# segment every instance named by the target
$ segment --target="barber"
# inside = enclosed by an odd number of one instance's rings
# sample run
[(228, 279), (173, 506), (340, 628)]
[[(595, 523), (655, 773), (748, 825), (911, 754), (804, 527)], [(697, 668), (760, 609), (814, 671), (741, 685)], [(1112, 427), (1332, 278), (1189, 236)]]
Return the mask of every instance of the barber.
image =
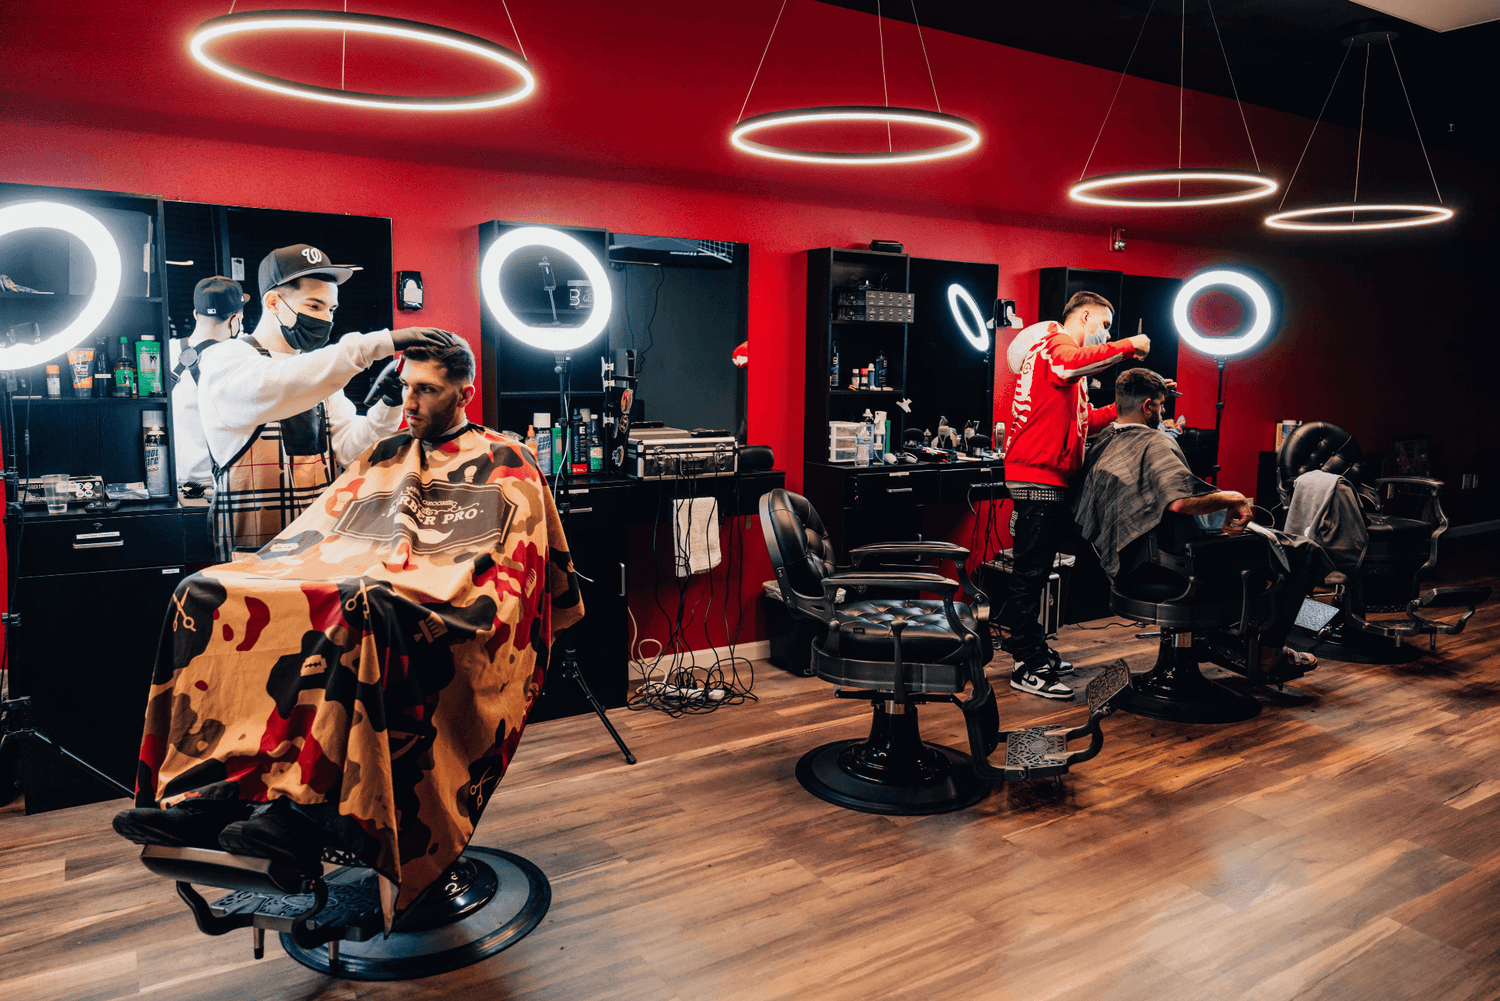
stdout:
[(1006, 487), (1013, 503), (1013, 565), (998, 622), (1007, 635), (1000, 644), (1014, 659), (1011, 688), (1045, 698), (1070, 701), (1074, 691), (1058, 677), (1073, 668), (1047, 645), (1044, 628), (1039, 621), (1041, 597), (1070, 523), (1066, 488), (1083, 467), (1083, 441), (1116, 419), (1116, 407), (1090, 408), (1086, 381), (1124, 357), (1145, 358), (1151, 342), (1143, 334), (1112, 342), (1108, 341), (1114, 307), (1104, 296), (1079, 291), (1066, 302), (1061, 323), (1053, 322), (1030, 346), (1021, 365), (1014, 391), (1005, 450)]
[(194, 329), (184, 342), (173, 342), (174, 364), (170, 377), (175, 436), (174, 448), (179, 486), (191, 484), (206, 486), (212, 483), (212, 462), (201, 422), (197, 396), (198, 382), (198, 356), (208, 345), (220, 343), (239, 336), (242, 328), (244, 304), (249, 298), (237, 281), (221, 276), (214, 276), (198, 281), (193, 294)]
[(377, 361), (411, 346), (447, 346), (453, 336), (435, 328), (421, 327), (348, 334), (329, 344), (339, 287), (361, 267), (331, 264), (318, 248), (301, 243), (271, 251), (258, 266), (263, 312), (253, 333), (203, 350), (198, 359), (198, 397), (202, 426), (212, 460), (214, 483), (214, 536), (218, 559), (261, 548), (302, 512), (346, 465), (372, 444), (398, 430), (402, 409), (378, 401), (361, 417), (342, 390), (350, 379)]

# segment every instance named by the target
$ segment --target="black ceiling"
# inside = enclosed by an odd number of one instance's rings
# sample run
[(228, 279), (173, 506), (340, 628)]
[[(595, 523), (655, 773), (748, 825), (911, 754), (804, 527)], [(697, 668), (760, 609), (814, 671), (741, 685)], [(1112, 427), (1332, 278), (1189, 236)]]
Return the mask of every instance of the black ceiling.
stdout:
[[(1232, 98), (1233, 93), (1214, 25), (1216, 19), (1241, 101), (1316, 119), (1345, 54), (1349, 54), (1323, 119), (1355, 128), (1359, 122), (1366, 47), (1347, 49), (1341, 42), (1357, 28), (1391, 27), (1399, 33), (1392, 46), (1426, 144), (1479, 158), (1493, 156), (1497, 93), (1495, 58), (1500, 49), (1500, 21), (1440, 33), (1388, 18), (1349, 0), (1186, 0), (1185, 53), (1183, 41), (1184, 0), (1047, 0), (1017, 3), (960, 3), (914, 0), (921, 26), (1121, 72), (1139, 33), (1141, 42), (1130, 64), (1130, 75), (1175, 85), (1183, 69), (1187, 88)], [(1412, 120), (1388, 49), (1383, 43), (1371, 49), (1364, 127), (1398, 139), (1415, 140)], [(913, 0), (882, 0), (880, 14), (912, 24)], [(875, 13), (877, 0), (822, 0), (849, 9)]]

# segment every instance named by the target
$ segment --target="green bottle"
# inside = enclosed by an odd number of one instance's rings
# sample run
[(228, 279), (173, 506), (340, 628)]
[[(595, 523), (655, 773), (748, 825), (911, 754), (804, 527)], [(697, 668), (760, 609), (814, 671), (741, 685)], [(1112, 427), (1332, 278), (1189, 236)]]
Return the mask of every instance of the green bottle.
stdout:
[(119, 339), (120, 343), (120, 353), (114, 368), (114, 396), (120, 398), (129, 398), (136, 396), (135, 377), (134, 368), (129, 359), (131, 355), (129, 348), (127, 337), (122, 335)]

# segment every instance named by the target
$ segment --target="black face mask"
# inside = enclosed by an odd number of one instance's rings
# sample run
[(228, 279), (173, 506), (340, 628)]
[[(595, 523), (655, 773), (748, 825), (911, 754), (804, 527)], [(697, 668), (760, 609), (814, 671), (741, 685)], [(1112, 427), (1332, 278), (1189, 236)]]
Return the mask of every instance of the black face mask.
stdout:
[(298, 351), (312, 351), (325, 346), (329, 341), (333, 324), (331, 320), (325, 320), (293, 310), (296, 318), (292, 327), (288, 327), (280, 323), (279, 316), (277, 321), (288, 344)]

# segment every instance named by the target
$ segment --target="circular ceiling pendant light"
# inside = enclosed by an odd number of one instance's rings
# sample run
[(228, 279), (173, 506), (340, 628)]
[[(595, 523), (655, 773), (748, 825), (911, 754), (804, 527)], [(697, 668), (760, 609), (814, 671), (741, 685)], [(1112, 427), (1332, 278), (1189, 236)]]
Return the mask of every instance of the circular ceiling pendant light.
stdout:
[[(1263, 174), (1223, 169), (1189, 169), (1126, 172), (1097, 176), (1074, 184), (1068, 193), (1074, 200), (1090, 204), (1117, 207), (1177, 208), (1210, 206), (1252, 200), (1272, 194), (1279, 188), (1275, 180)], [(1111, 195), (1103, 192), (1137, 186), (1189, 182), (1207, 182), (1240, 185), (1236, 189), (1217, 194), (1191, 195), (1187, 197), (1157, 198), (1119, 194)]]
[[(209, 70), (240, 83), (292, 97), (365, 108), (416, 111), (467, 111), (503, 106), (523, 100), (536, 90), (536, 76), (524, 55), (477, 36), (421, 22), (374, 15), (332, 11), (292, 10), (266, 10), (224, 15), (207, 20), (196, 27), (188, 45), (193, 58)], [(360, 34), (408, 40), (448, 51), (439, 55), (459, 52), (485, 59), (520, 76), (520, 82), (507, 88), (480, 94), (445, 96), (390, 95), (355, 92), (303, 83), (255, 71), (223, 59), (208, 50), (209, 43), (225, 37), (271, 33), (284, 31), (316, 31)]]
[[(746, 119), (737, 124), (731, 134), (731, 143), (745, 152), (777, 159), (809, 163), (864, 164), (871, 165), (914, 162), (955, 156), (970, 151), (980, 143), (980, 133), (972, 123), (958, 117), (935, 112), (901, 108), (852, 106), (798, 109), (768, 113)], [(751, 140), (748, 135), (777, 126), (800, 124), (811, 122), (892, 122), (935, 126), (948, 130), (962, 137), (952, 143), (928, 147), (861, 153), (794, 149)]]
[[(1228, 358), (1244, 354), (1259, 345), (1271, 329), (1272, 307), (1268, 293), (1260, 284), (1242, 273), (1224, 269), (1216, 269), (1203, 272), (1185, 281), (1174, 301), (1172, 313), (1175, 327), (1183, 340), (1198, 351), (1215, 358)], [(1234, 336), (1211, 336), (1198, 331), (1193, 325), (1189, 314), (1193, 303), (1201, 295), (1215, 287), (1227, 287), (1237, 290), (1247, 298), (1253, 309), (1253, 319), (1248, 329)]]
[[(978, 127), (966, 119), (942, 113), (914, 2), (913, 17), (933, 91), (936, 111), (890, 106), (883, 45), (883, 21), (878, 0), (876, 4), (876, 20), (884, 102), (882, 106), (845, 106), (815, 107), (775, 111), (745, 118), (744, 113), (788, 0), (783, 0), (730, 137), (731, 144), (743, 152), (778, 160), (806, 163), (844, 165), (886, 165), (936, 160), (968, 153), (979, 145), (981, 137)], [(869, 122), (886, 124), (887, 151), (855, 152), (799, 149), (751, 139), (751, 135), (788, 124)], [(932, 146), (895, 150), (891, 128), (892, 123), (936, 127), (958, 136), (954, 142)]]
[(17, 203), (0, 207), (0, 238), (19, 231), (31, 229), (54, 229), (66, 233), (82, 242), (92, 258), (95, 266), (95, 287), (79, 313), (67, 327), (35, 344), (17, 344), (0, 348), (0, 370), (18, 369), (46, 363), (79, 344), (99, 327), (116, 301), (122, 277), (122, 260), (120, 250), (105, 226), (94, 217), (81, 209), (61, 203), (38, 201)]
[[(951, 311), (959, 330), (973, 347), (980, 352), (988, 352), (990, 345), (988, 325), (973, 298), (967, 290), (957, 283), (953, 283), (948, 287), (947, 296)], [(961, 301), (975, 320), (975, 328), (971, 329), (959, 307)]]
[[(1320, 232), (1367, 231), (1415, 227), (1446, 221), (1455, 215), (1453, 210), (1437, 205), (1367, 203), (1358, 205), (1350, 204), (1324, 206), (1277, 212), (1266, 218), (1265, 224), (1271, 228)], [(1406, 217), (1362, 221), (1342, 219), (1347, 215), (1354, 215), (1361, 212), (1389, 214), (1396, 213), (1409, 213)], [(1321, 216), (1338, 216), (1338, 219), (1322, 219)]]
[[(1277, 211), (1265, 218), (1264, 223), (1271, 228), (1309, 232), (1362, 232), (1417, 227), (1444, 222), (1453, 218), (1456, 212), (1444, 206), (1433, 170), (1394, 50), (1393, 39), (1399, 35), (1395, 30), (1361, 30), (1343, 40), (1346, 50), (1313, 128)], [(1434, 188), (1437, 204), (1394, 204), (1358, 203), (1364, 115), (1372, 48), (1382, 42), (1387, 45)], [(1356, 151), (1353, 197), (1349, 203), (1316, 206), (1302, 209), (1284, 210), (1285, 201), (1335, 89), (1350, 52), (1356, 46), (1364, 46), (1366, 55), (1361, 97), (1361, 109)], [(1369, 218), (1373, 212), (1381, 218)]]
[[(1208, 10), (1245, 129), (1256, 171), (1207, 168), (1184, 168), (1182, 164), (1184, 124), (1186, 9), (1184, 2), (1179, 85), (1179, 131), (1176, 167), (1123, 172), (1087, 177), (1088, 169), (1149, 20), (1154, 3), (1149, 7), (1078, 181), (1069, 188), (1069, 198), (1081, 203), (1122, 208), (1199, 208), (1252, 200), (1274, 194), (1279, 186), (1277, 181), (1262, 172), (1235, 84), (1224, 44), (1210, 2)], [(1158, 185), (1165, 183), (1177, 183), (1177, 196), (1169, 198), (1107, 193), (1144, 185)], [(1203, 182), (1239, 186), (1220, 193), (1182, 196), (1183, 182)]]
[[(608, 277), (602, 265), (583, 243), (571, 235), (547, 227), (529, 226), (511, 230), (501, 235), (486, 251), (480, 266), (480, 283), (483, 300), (503, 329), (521, 342), (538, 349), (560, 353), (582, 348), (603, 332), (612, 311), (612, 291)], [(505, 301), (500, 284), (500, 272), (505, 261), (517, 250), (530, 246), (541, 246), (567, 255), (579, 265), (590, 282), (594, 293), (594, 306), (588, 318), (579, 326), (530, 325), (520, 319)]]

